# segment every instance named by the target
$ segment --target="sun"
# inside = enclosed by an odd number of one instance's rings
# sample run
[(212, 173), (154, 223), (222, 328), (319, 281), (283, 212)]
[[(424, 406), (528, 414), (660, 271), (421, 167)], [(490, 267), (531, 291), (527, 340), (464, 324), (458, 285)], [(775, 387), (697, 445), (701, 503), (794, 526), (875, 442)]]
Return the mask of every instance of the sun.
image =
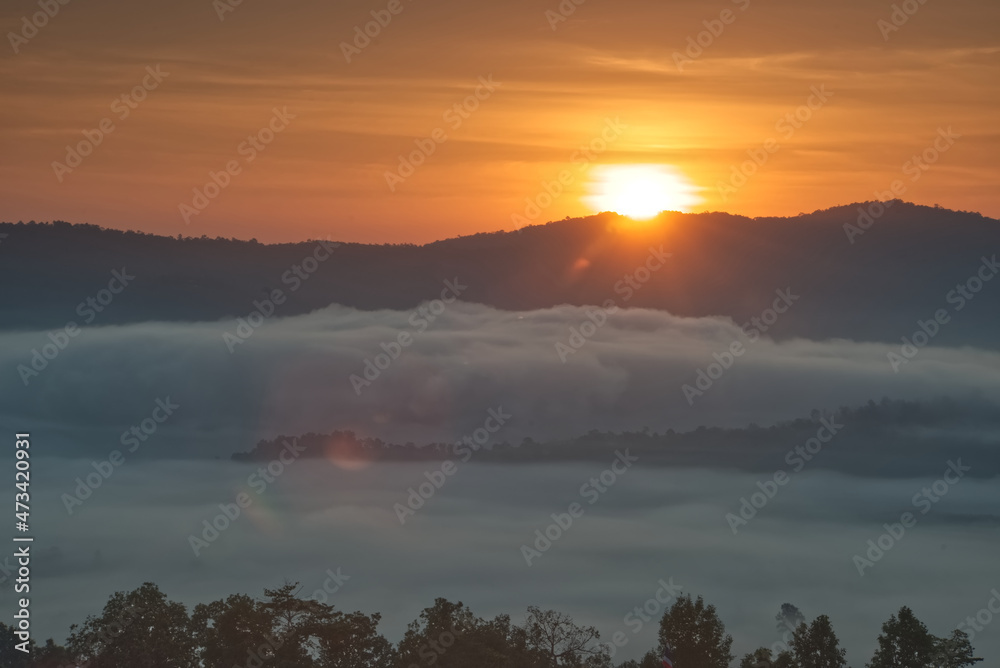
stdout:
[(636, 165), (612, 165), (598, 166), (591, 171), (590, 194), (583, 200), (597, 211), (613, 211), (634, 219), (649, 219), (666, 210), (688, 212), (691, 207), (701, 202), (697, 189), (684, 175), (674, 168), (666, 165), (640, 164)]

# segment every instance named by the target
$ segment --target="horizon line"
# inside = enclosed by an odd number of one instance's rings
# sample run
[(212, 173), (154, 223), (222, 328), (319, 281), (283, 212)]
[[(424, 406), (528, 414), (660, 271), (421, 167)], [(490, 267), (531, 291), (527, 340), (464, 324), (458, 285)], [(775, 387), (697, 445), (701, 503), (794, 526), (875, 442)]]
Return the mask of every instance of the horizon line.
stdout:
[(296, 245), (323, 241), (362, 246), (401, 246), (426, 247), (434, 244), (486, 235), (518, 234), (527, 229), (540, 228), (555, 224), (613, 216), (633, 222), (640, 226), (650, 227), (660, 222), (664, 215), (697, 217), (701, 216), (722, 215), (749, 221), (772, 220), (790, 220), (812, 216), (837, 210), (876, 204), (882, 205), (900, 203), (915, 209), (924, 209), (975, 216), (1000, 223), (1000, 219), (990, 217), (978, 211), (956, 209), (935, 205), (920, 204), (898, 198), (886, 200), (867, 200), (843, 204), (787, 216), (774, 215), (751, 216), (720, 210), (691, 212), (664, 210), (650, 218), (638, 219), (613, 211), (601, 211), (585, 216), (567, 217), (541, 222), (533, 222), (529, 225), (513, 229), (500, 229), (476, 232), (438, 239), (422, 243), (406, 242), (385, 242), (379, 243), (341, 240), (327, 238), (305, 238), (297, 241), (275, 242), (259, 242), (255, 237), (245, 238), (201, 235), (197, 236), (179, 234), (175, 236), (156, 232), (149, 232), (133, 228), (125, 228), (88, 222), (72, 222), (59, 219), (48, 221), (12, 221), (0, 220), (0, 226), (37, 225), (50, 225), (64, 224), (73, 227), (92, 227), (102, 231), (149, 236), (180, 241), (209, 239), (269, 246)]

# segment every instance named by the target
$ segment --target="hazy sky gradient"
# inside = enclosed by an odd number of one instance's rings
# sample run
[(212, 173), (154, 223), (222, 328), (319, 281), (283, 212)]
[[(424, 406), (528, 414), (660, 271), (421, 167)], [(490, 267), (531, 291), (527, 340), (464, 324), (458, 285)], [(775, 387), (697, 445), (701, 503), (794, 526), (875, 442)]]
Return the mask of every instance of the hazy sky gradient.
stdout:
[[(761, 2), (661, 3), (586, 1), (553, 31), (544, 12), (558, 9), (557, 0), (493, 3), (403, 1), (403, 11), (348, 65), (339, 45), (386, 3), (295, 1), (273, 5), (247, 0), (220, 21), (209, 0), (136, 5), (118, 0), (91, 0), (68, 4), (16, 53), (8, 42), (0, 54), (0, 219), (63, 219), (166, 233), (288, 240), (312, 236), (364, 241), (423, 241), (486, 230), (512, 229), (511, 215), (567, 168), (574, 180), (538, 220), (586, 214), (587, 170), (578, 170), (571, 157), (614, 117), (629, 126), (596, 163), (656, 163), (674, 165), (703, 190), (701, 209), (784, 215), (873, 198), (896, 178), (906, 180), (905, 199), (999, 216), (995, 82), (1000, 74), (999, 5), (986, 1), (928, 2), (886, 41), (875, 22), (891, 15), (889, 2)], [(188, 226), (177, 208), (229, 160), (240, 158), (236, 147), (268, 122), (274, 107), (287, 107), (297, 118)], [(390, 193), (383, 174), (439, 126), (449, 137), (414, 175)], [(60, 184), (51, 165), (106, 117), (116, 129)], [(725, 203), (716, 185), (772, 136), (782, 147)], [(672, 57), (727, 7), (737, 16), (694, 62), (678, 72)], [(940, 126), (962, 136), (917, 182), (903, 173), (904, 162), (931, 145)], [(478, 77), (491, 75), (502, 85), (455, 130), (442, 118), (446, 111), (474, 91)], [(159, 66), (170, 75), (122, 121), (110, 104), (142, 81), (147, 66)], [(774, 126), (821, 85), (834, 95), (788, 140)], [(39, 10), (34, 3), (18, 0), (0, 10), (2, 33), (20, 29), (21, 17)]]

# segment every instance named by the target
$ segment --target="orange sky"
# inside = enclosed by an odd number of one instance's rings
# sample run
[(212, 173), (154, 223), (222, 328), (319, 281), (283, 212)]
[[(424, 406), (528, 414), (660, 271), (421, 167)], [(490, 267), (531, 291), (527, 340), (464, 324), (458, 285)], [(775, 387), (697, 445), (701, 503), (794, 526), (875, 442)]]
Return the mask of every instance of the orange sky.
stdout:
[[(698, 210), (725, 210), (748, 215), (787, 215), (875, 197), (897, 178), (907, 185), (904, 199), (1000, 217), (997, 117), (1000, 74), (1000, 6), (996, 2), (927, 0), (897, 30), (888, 31), (892, 3), (737, 0), (653, 2), (586, 0), (558, 23), (559, 0), (493, 2), (401, 0), (378, 36), (347, 63), (341, 45), (390, 1), (244, 0), (219, 17), (220, 0), (135, 3), (122, 0), (70, 0), (29, 39), (9, 37), (25, 31), (21, 19), (40, 10), (35, 3), (13, 0), (0, 9), (0, 24), (7, 39), (0, 51), (0, 220), (68, 220), (172, 234), (248, 237), (270, 242), (329, 236), (351, 241), (424, 242), (453, 235), (516, 227), (511, 219), (563, 173), (565, 190), (534, 218), (539, 222), (593, 212), (586, 200), (589, 170), (601, 164), (670, 164), (701, 189)], [(435, 150), (411, 176), (389, 188), (385, 174), (439, 128)], [(180, 207), (229, 163), (235, 167), (226, 187), (187, 223)], [(66, 162), (66, 145), (79, 143), (106, 118), (114, 127), (70, 173), (52, 165)], [(294, 115), (261, 151), (240, 146), (271, 121), (276, 107)], [(906, 162), (934, 145), (940, 127), (959, 135), (926, 171)], [(724, 199), (718, 184), (731, 182), (732, 168), (750, 159), (748, 149), (768, 160)], [(805, 103), (820, 85), (831, 94), (792, 132), (778, 121)], [(705, 20), (719, 35), (702, 34), (703, 53), (679, 70), (673, 56), (706, 29)], [(477, 108), (460, 117), (454, 110), (489, 76), (500, 84), (492, 93), (481, 87)], [(150, 89), (123, 119), (124, 103), (111, 104), (145, 80)], [(579, 149), (603, 134), (614, 140), (584, 165)], [(157, 66), (169, 75), (157, 83), (145, 70)]]

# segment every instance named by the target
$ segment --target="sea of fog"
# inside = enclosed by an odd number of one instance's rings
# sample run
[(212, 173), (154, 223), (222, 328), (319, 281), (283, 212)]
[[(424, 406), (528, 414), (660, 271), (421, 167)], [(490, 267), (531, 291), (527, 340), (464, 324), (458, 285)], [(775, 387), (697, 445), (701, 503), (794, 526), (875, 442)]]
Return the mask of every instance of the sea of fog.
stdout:
[[(668, 469), (632, 464), (608, 486), (597, 477), (611, 464), (512, 465), (462, 464), (403, 525), (395, 508), (438, 467), (434, 464), (379, 464), (355, 469), (324, 460), (296, 460), (269, 482), (252, 477), (259, 465), (215, 460), (129, 461), (68, 513), (65, 498), (92, 469), (90, 460), (33, 459), (32, 491), (35, 562), (32, 589), (35, 638), (65, 640), (70, 625), (100, 611), (109, 594), (153, 581), (171, 598), (191, 606), (240, 592), (258, 595), (288, 579), (302, 582), (305, 595), (331, 584), (329, 572), (341, 574), (342, 586), (328, 598), (340, 609), (383, 613), (382, 630), (393, 642), (436, 596), (463, 601), (482, 617), (508, 612), (519, 622), (528, 604), (557, 609), (599, 629), (605, 641), (621, 630), (627, 639), (614, 660), (637, 657), (656, 644), (657, 620), (639, 625), (626, 614), (654, 598), (662, 580), (714, 603), (734, 640), (736, 654), (780, 641), (773, 618), (783, 602), (796, 604), (808, 618), (829, 614), (854, 666), (869, 660), (882, 622), (903, 604), (912, 607), (934, 634), (943, 635), (985, 607), (1000, 582), (998, 566), (1000, 489), (995, 480), (957, 479), (936, 502), (912, 502), (934, 479), (855, 478), (820, 470), (797, 473), (735, 534), (726, 518), (767, 479), (756, 474), (700, 469)], [(854, 557), (909, 510), (918, 522), (860, 576)], [(189, 538), (244, 492), (251, 504), (196, 557)], [(583, 514), (528, 566), (522, 547), (575, 502)], [(1000, 618), (975, 635), (974, 646), (990, 663), (1000, 658)], [(12, 614), (13, 597), (9, 580), (0, 593), (5, 618)]]

